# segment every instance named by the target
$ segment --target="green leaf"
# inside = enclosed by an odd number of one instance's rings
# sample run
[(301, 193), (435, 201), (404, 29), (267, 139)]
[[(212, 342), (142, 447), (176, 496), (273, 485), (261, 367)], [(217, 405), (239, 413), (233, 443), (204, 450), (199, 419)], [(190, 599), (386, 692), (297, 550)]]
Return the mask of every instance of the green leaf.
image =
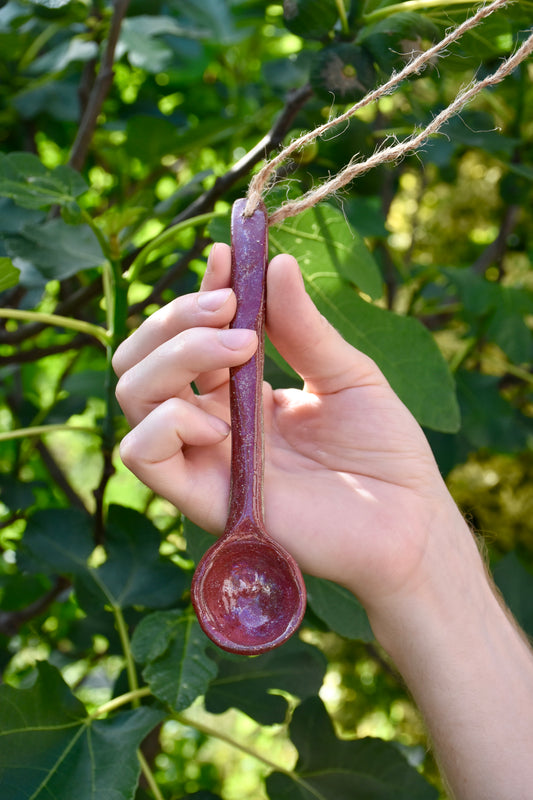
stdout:
[(7, 234), (17, 233), (27, 225), (34, 225), (39, 224), (45, 220), (45, 212), (42, 210), (29, 210), (15, 204), (11, 199), (5, 198), (0, 198), (0, 234)]
[(438, 792), (423, 779), (414, 768), (410, 766), (395, 745), (378, 739), (367, 738), (351, 741), (337, 739), (330, 718), (318, 696), (307, 700), (295, 710), (290, 726), (290, 736), (299, 753), (299, 758), (293, 775), (274, 772), (266, 779), (269, 800), (365, 800), (436, 800)]
[(447, 432), (458, 431), (460, 420), (453, 377), (431, 334), (417, 319), (398, 315), (365, 302), (352, 292), (336, 278), (316, 274), (309, 277), (310, 293), (320, 309), (328, 315), (330, 320), (350, 343), (367, 354), (377, 363), (394, 390), (421, 424), (430, 428)]
[(486, 448), (506, 453), (514, 452), (525, 447), (528, 434), (524, 419), (499, 392), (499, 377), (460, 370), (456, 375), (458, 394), (461, 408), (462, 422), (461, 433), (466, 437), (470, 449)]
[(41, 74), (58, 73), (64, 70), (72, 63), (78, 61), (85, 62), (97, 57), (98, 53), (98, 47), (95, 41), (86, 41), (80, 37), (74, 37), (71, 39), (63, 41), (58, 45), (47, 52), (32, 63), (29, 72), (33, 74)]
[(206, 709), (213, 713), (222, 713), (232, 707), (240, 709), (261, 724), (269, 725), (283, 722), (286, 712), (286, 701), (280, 695), (272, 694), (272, 690), (280, 690), (291, 694), (301, 699), (317, 694), (322, 684), (326, 667), (326, 659), (318, 649), (294, 637), (281, 647), (268, 653), (253, 658), (217, 653), (217, 658), (219, 669), (218, 677), (212, 681), (205, 698)]
[(33, 571), (47, 571), (75, 576), (75, 588), (81, 605), (89, 611), (97, 604), (107, 604), (119, 608), (135, 606), (151, 608), (165, 608), (177, 602), (189, 580), (179, 568), (161, 558), (159, 552), (160, 534), (146, 517), (135, 510), (118, 506), (110, 506), (105, 541), (107, 559), (99, 568), (92, 568), (87, 562), (94, 549), (90, 517), (74, 509), (47, 509), (36, 512), (29, 520), (24, 536), (23, 547), (33, 560), (26, 565)]
[(35, 88), (31, 88), (36, 84), (30, 84), (30, 88), (22, 91), (13, 97), (13, 105), (24, 119), (32, 119), (42, 114), (64, 122), (78, 123), (80, 116), (80, 107), (77, 83), (70, 78), (61, 81), (51, 80), (45, 84), (38, 80)]
[(62, 205), (71, 202), (87, 190), (87, 185), (79, 173), (67, 166), (61, 166), (49, 171), (42, 163), (38, 157), (32, 154), (15, 152), (5, 155), (0, 155), (0, 195), (11, 198), (22, 207), (29, 209), (39, 209), (56, 204)]
[(87, 562), (94, 548), (90, 517), (77, 509), (40, 509), (29, 518), (22, 545), (21, 568), (30, 571), (53, 572), (57, 574), (72, 575), (83, 574), (89, 570)]
[(357, 286), (360, 290), (374, 299), (381, 297), (383, 289), (383, 281), (378, 267), (360, 234), (350, 227), (344, 215), (336, 209), (326, 204), (312, 209), (288, 221), (270, 233), (270, 248), (273, 253), (287, 252), (296, 257), (305, 273), (319, 266), (324, 270), (334, 269), (344, 278)]
[(178, 711), (187, 708), (199, 695), (203, 695), (217, 672), (216, 664), (206, 655), (206, 649), (211, 643), (201, 629), (194, 615), (189, 611), (184, 612), (178, 610), (154, 613), (144, 618), (136, 628), (132, 642), (132, 650), (135, 660), (146, 665), (143, 671), (143, 677), (149, 685), (154, 695)]
[(347, 217), (352, 227), (363, 237), (377, 237), (382, 239), (386, 238), (389, 234), (385, 226), (385, 217), (378, 197), (367, 197), (353, 196), (343, 199), (343, 210)]
[(289, 31), (305, 39), (323, 39), (335, 25), (339, 15), (335, 0), (285, 0), (283, 5), (284, 11), (284, 23)]
[(525, 566), (513, 550), (502, 558), (495, 566), (493, 572), (494, 579), (506, 602), (519, 624), (529, 637), (533, 636), (533, 572)]
[(307, 590), (308, 604), (316, 615), (333, 631), (348, 639), (361, 640), (367, 642), (373, 641), (374, 637), (364, 608), (350, 591), (326, 579), (305, 575), (305, 581)]
[(196, 564), (200, 561), (207, 549), (217, 541), (214, 536), (198, 526), (190, 520), (186, 518), (184, 521), (184, 533), (187, 543), (187, 552)]
[(132, 800), (140, 771), (135, 752), (142, 741), (161, 719), (162, 715), (159, 711), (145, 707), (133, 711), (123, 712), (104, 720), (94, 720), (89, 717), (82, 703), (75, 698), (57, 670), (45, 662), (40, 662), (37, 666), (35, 683), (27, 689), (17, 689), (7, 685), (0, 686), (0, 780), (4, 796), (10, 800), (69, 800)]
[(207, 33), (211, 44), (223, 48), (240, 40), (246, 33), (246, 28), (237, 31), (235, 23), (234, 16), (231, 12), (231, 6), (218, 0), (204, 0), (200, 5), (194, 0), (180, 0), (180, 14), (187, 18), (189, 26), (198, 25)]
[(170, 606), (177, 602), (188, 584), (188, 578), (179, 568), (161, 557), (159, 551), (161, 536), (158, 530), (147, 517), (134, 509), (112, 504), (109, 509), (105, 537), (107, 560), (97, 571), (98, 581), (106, 586), (106, 592), (112, 595), (116, 604), (122, 607), (137, 606), (152, 608), (162, 608)]
[(142, 157), (143, 161), (153, 164), (157, 164), (163, 156), (174, 153), (177, 148), (178, 138), (176, 127), (170, 120), (158, 117), (151, 117), (147, 115), (138, 115), (130, 118), (127, 123), (125, 149), (130, 157)]
[(30, 507), (35, 501), (35, 490), (39, 484), (35, 481), (29, 482), (22, 482), (17, 476), (5, 474), (0, 474), (0, 497), (1, 501), (6, 507), (13, 511), (18, 511)]
[(525, 287), (506, 286), (490, 281), (468, 269), (462, 268), (448, 269), (441, 270), (455, 287), (464, 306), (466, 319), (474, 326), (484, 324), (483, 335), (498, 345), (514, 363), (527, 362), (531, 360), (533, 343), (531, 332), (524, 319), (528, 315), (533, 314), (533, 293)]
[(6, 237), (5, 242), (6, 250), (11, 257), (20, 260), (23, 284), (26, 265), (30, 265), (42, 276), (43, 280), (62, 280), (84, 270), (100, 266), (105, 259), (97, 239), (91, 228), (86, 225), (71, 226), (58, 217), (38, 226), (25, 226), (17, 235)]
[(49, 9), (56, 9), (60, 8), (69, 4), (73, 0), (29, 0), (34, 5), (42, 6)]
[(0, 257), (0, 293), (14, 286), (19, 282), (20, 270), (13, 265), (11, 259), (4, 257)]
[(521, 314), (512, 311), (506, 303), (496, 309), (487, 327), (487, 337), (499, 346), (513, 363), (530, 363), (533, 355), (533, 342), (531, 331), (525, 322)]
[[(332, 259), (328, 257), (326, 249), (320, 241), (321, 258), (317, 256), (310, 239), (303, 238), (299, 240), (282, 237), (276, 231), (273, 244), (276, 252), (291, 251), (284, 246), (292, 244), (292, 254), (298, 257), (298, 246), (303, 254), (299, 261), (308, 292), (319, 309), (348, 342), (371, 357), (383, 372), (394, 390), (423, 426), (447, 432), (457, 432), (460, 419), (453, 378), (447, 364), (431, 334), (417, 319), (396, 314), (364, 301), (339, 274), (337, 251), (333, 248)], [(351, 254), (346, 252), (343, 256), (347, 261)]]

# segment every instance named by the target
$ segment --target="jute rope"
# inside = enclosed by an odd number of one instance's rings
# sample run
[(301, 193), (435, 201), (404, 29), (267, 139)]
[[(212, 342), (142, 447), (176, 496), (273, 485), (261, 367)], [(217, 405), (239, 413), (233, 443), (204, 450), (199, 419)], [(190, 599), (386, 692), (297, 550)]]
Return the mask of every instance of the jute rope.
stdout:
[[(491, 74), (480, 81), (474, 81), (460, 92), (453, 101), (422, 130), (414, 133), (401, 142), (388, 146), (381, 146), (366, 160), (356, 161), (357, 156), (339, 173), (296, 200), (287, 202), (269, 215), (269, 225), (277, 224), (308, 209), (361, 175), (381, 164), (400, 161), (404, 156), (417, 149), (433, 134), (437, 133), (447, 120), (456, 114), (474, 97), (487, 87), (499, 83), (533, 52), (533, 32), (526, 41)], [(411, 60), (399, 73), (392, 75), (388, 81), (369, 93), (339, 116), (294, 140), (276, 156), (266, 163), (250, 182), (245, 213), (251, 215), (269, 187), (272, 173), (294, 152), (315, 140), (334, 127), (347, 121), (355, 112), (389, 93), (408, 76), (419, 73), (435, 56), (499, 8), (508, 4), (510, 0), (495, 0), (490, 4), (482, 6), (478, 11), (450, 32), (440, 41)]]

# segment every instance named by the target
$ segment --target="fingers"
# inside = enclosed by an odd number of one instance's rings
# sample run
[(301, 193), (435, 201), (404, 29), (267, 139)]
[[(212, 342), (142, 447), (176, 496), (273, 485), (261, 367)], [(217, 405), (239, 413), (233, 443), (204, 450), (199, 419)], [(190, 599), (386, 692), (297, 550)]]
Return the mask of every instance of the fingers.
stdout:
[(230, 258), (230, 249), (226, 244), (213, 245), (200, 292), (179, 297), (154, 313), (126, 340), (117, 349), (113, 358), (113, 368), (119, 377), (127, 370), (150, 354), (162, 344), (185, 330), (195, 327), (223, 327), (229, 323), (235, 314), (236, 306), (235, 296), (229, 288)]
[(159, 404), (172, 397), (181, 397), (189, 401), (195, 399), (190, 385), (202, 373), (209, 373), (213, 376), (226, 374), (228, 367), (236, 366), (251, 357), (257, 346), (257, 335), (252, 331), (237, 329), (233, 330), (204, 328), (193, 328), (184, 331), (157, 347), (151, 354), (134, 365), (120, 376), (116, 390), (117, 399), (131, 425), (136, 425)]
[[(230, 430), (229, 425), (217, 417), (207, 413), (196, 406), (177, 398), (172, 398), (158, 406), (144, 420), (125, 436), (120, 445), (120, 453), (123, 463), (141, 480), (158, 493), (174, 502), (187, 515), (198, 505), (198, 495), (208, 483), (212, 487), (206, 499), (206, 492), (202, 494), (203, 511), (210, 528), (215, 529), (223, 525), (227, 499), (227, 478), (223, 469), (215, 470), (202, 460), (206, 445), (224, 444)], [(207, 510), (206, 505), (211, 504), (212, 509)], [(194, 458), (195, 451), (200, 458)], [(196, 452), (191, 446), (197, 446)]]
[(308, 295), (296, 260), (291, 255), (278, 255), (270, 263), (267, 275), (267, 330), (272, 343), (289, 364), (302, 376), (308, 389), (318, 394), (335, 392), (347, 387), (369, 383), (386, 383), (385, 379), (373, 361), (346, 342), (342, 337), (320, 313)]
[(201, 285), (201, 291), (211, 291), (230, 286), (231, 260), (231, 249), (228, 245), (221, 243), (215, 243), (212, 248), (209, 255), (206, 268)]

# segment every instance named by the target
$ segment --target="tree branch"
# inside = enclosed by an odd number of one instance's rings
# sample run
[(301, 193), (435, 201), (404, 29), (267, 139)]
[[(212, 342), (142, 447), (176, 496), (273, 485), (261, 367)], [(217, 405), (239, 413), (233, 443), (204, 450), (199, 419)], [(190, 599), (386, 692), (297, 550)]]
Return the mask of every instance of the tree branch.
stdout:
[(15, 636), (23, 625), (27, 622), (45, 612), (61, 593), (70, 586), (70, 581), (64, 577), (58, 575), (54, 584), (50, 590), (25, 608), (18, 610), (0, 612), (0, 634), (10, 637)]
[(212, 188), (202, 194), (171, 221), (172, 225), (189, 218), (197, 216), (212, 209), (216, 201), (241, 178), (248, 174), (254, 165), (264, 158), (274, 149), (278, 147), (289, 130), (296, 115), (314, 93), (311, 87), (307, 85), (290, 93), (287, 101), (280, 115), (270, 130), (254, 147), (227, 172), (216, 180)]
[[(71, 350), (78, 350), (87, 345), (97, 345), (93, 337), (81, 334), (76, 336), (69, 341), (64, 343), (47, 347), (35, 347), (25, 350), (20, 350), (9, 355), (0, 356), (0, 367), (10, 364), (32, 363), (48, 356), (67, 352)], [(103, 346), (99, 346), (103, 351)]]
[(507, 241), (509, 236), (513, 231), (518, 221), (521, 210), (519, 205), (510, 205), (506, 207), (497, 236), (485, 249), (472, 265), (472, 272), (483, 275), (488, 267), (495, 263), (498, 269), (500, 279), (503, 273), (502, 262), (507, 249)]
[(87, 513), (88, 511), (83, 500), (70, 484), (62, 469), (56, 460), (53, 454), (42, 440), (38, 440), (35, 446), (52, 479), (60, 489), (66, 497), (71, 505), (80, 509)]
[(123, 19), (126, 13), (130, 0), (115, 0), (113, 14), (106, 46), (101, 62), (100, 68), (83, 114), (75, 141), (72, 148), (68, 164), (78, 171), (83, 167), (101, 108), (112, 84), (114, 74), (113, 70), (114, 56)]
[[(100, 295), (102, 290), (102, 282), (101, 278), (97, 278), (91, 284), (82, 287), (67, 298), (56, 305), (53, 313), (59, 316), (67, 316), (72, 312), (79, 308), (85, 307), (89, 301)], [(20, 325), (16, 330), (8, 331), (4, 329), (0, 329), (0, 344), (16, 345), (36, 336), (44, 330), (47, 326), (39, 322), (34, 322), (23, 325)], [(6, 307), (16, 307), (16, 302), (14, 306), (3, 306)]]
[(144, 300), (133, 305), (127, 310), (130, 316), (140, 313), (149, 305), (160, 302), (163, 291), (171, 286), (174, 281), (186, 270), (190, 262), (201, 254), (203, 250), (211, 240), (204, 236), (198, 236), (191, 248), (180, 257), (173, 266), (169, 268), (157, 282), (148, 296)]

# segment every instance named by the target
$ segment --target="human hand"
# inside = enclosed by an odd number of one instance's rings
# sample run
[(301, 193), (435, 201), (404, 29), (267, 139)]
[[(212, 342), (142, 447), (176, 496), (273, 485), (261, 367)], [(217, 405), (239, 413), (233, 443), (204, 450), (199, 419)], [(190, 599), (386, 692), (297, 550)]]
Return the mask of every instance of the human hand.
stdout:
[[(297, 263), (291, 256), (274, 257), (267, 272), (267, 330), (272, 343), (304, 380), (303, 390), (264, 388), (265, 478), (265, 520), (267, 531), (295, 556), (304, 571), (345, 584), (370, 608), (395, 595), (409, 593), (421, 579), (435, 520), (456, 512), (421, 429), (371, 360), (350, 346), (319, 313), (305, 291)], [(121, 444), (121, 459), (139, 478), (204, 529), (220, 535), (227, 518), (230, 478), (228, 368), (247, 361), (258, 345), (255, 333), (226, 329), (235, 312), (235, 297), (229, 289), (231, 251), (224, 245), (214, 245), (200, 293), (182, 296), (154, 314), (117, 349), (113, 364), (119, 378), (116, 395), (132, 428)]]

